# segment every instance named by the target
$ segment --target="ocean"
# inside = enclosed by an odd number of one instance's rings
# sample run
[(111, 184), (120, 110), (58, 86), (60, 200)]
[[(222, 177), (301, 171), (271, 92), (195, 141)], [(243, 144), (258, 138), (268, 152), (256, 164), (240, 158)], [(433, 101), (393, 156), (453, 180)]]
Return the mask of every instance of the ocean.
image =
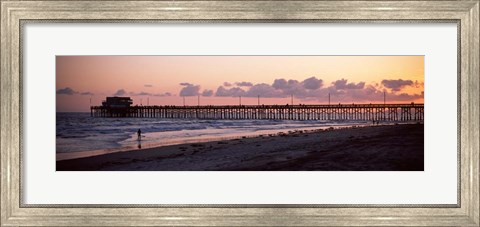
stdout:
[[(279, 120), (219, 120), (183, 119), (137, 118), (92, 118), (89, 113), (56, 113), (56, 146), (57, 160), (67, 159), (141, 148), (188, 143), (203, 142), (254, 136), (290, 131), (359, 125), (365, 125), (371, 123), (364, 121), (321, 121), (317, 120), (305, 121)], [(142, 137), (140, 142), (137, 138), (137, 129), (142, 130)]]

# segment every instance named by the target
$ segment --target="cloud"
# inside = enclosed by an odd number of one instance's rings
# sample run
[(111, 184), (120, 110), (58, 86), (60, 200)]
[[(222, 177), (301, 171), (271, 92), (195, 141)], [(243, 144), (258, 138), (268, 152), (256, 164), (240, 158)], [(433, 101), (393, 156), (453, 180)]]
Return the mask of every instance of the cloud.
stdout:
[(288, 81), (282, 78), (283, 79), (275, 79), (273, 84), (272, 85), (274, 88), (279, 89), (284, 89), (291, 88), (299, 84), (300, 83), (296, 80), (288, 80)]
[(414, 85), (414, 82), (411, 80), (405, 80), (399, 79), (397, 80), (382, 80), (381, 83), (384, 87), (388, 88), (395, 92), (399, 91), (406, 86), (410, 86)]
[(57, 90), (56, 94), (65, 95), (73, 95), (79, 93), (75, 91), (69, 87), (65, 87), (67, 88), (59, 89)]
[(274, 87), (276, 89), (285, 89), (288, 85), (287, 81), (284, 79), (275, 79), (272, 85), (272, 87)]
[(246, 92), (242, 89), (238, 87), (228, 88), (226, 88), (222, 86), (220, 86), (219, 88), (218, 86), (216, 93), (215, 91), (215, 96), (224, 97), (232, 97), (245, 96)]
[(149, 84), (145, 84), (144, 87), (153, 87), (153, 85)]
[(264, 97), (270, 97), (268, 98), (275, 97), (284, 97), (283, 93), (280, 91), (269, 85), (269, 84), (262, 83), (260, 84), (256, 84), (250, 87), (248, 91), (247, 90), (244, 96), (249, 97), (255, 97), (259, 96)]
[(254, 85), (250, 82), (237, 82), (234, 84), (240, 87), (250, 87)]
[(340, 90), (347, 89), (363, 89), (365, 85), (365, 82), (360, 82), (356, 84), (354, 83), (346, 83), (349, 81), (345, 79), (340, 79), (342, 80), (338, 80), (332, 83), (335, 87), (337, 89), (342, 89)]
[[(336, 83), (332, 83), (332, 87), (329, 87), (328, 92), (331, 96), (332, 103), (367, 103), (383, 101), (383, 92), (375, 87), (371, 85), (365, 86), (361, 89), (349, 89), (346, 83), (344, 87), (341, 85), (339, 86), (343, 89), (337, 89)], [(326, 100), (328, 94), (326, 94), (324, 100)]]
[(211, 96), (214, 94), (213, 90), (205, 90), (202, 92), (202, 96), (210, 97)]
[(314, 77), (312, 77), (300, 82), (296, 80), (275, 79), (272, 85), (264, 83), (257, 84), (253, 85), (252, 83), (248, 82), (237, 82), (236, 84), (237, 86), (244, 85), (245, 89), (239, 87), (225, 88), (224, 86), (220, 86), (217, 90), (215, 94), (216, 96), (231, 97), (241, 96), (250, 97), (255, 97), (259, 96), (264, 97), (284, 97), (289, 96), (293, 94), (298, 97), (306, 97), (315, 90), (319, 89), (323, 85), (323, 81)]
[(93, 93), (89, 92), (81, 92), (80, 95), (91, 95), (89, 96), (94, 95)]
[[(366, 103), (383, 102), (384, 92), (383, 90), (373, 85), (365, 85), (363, 89), (349, 89), (337, 90), (333, 84), (328, 90), (331, 95), (331, 103)], [(411, 94), (403, 93), (399, 94), (395, 92), (386, 92), (386, 99), (387, 103), (390, 102), (408, 101), (423, 98), (423, 93), (415, 94)], [(326, 101), (326, 98), (319, 98), (318, 100)], [(328, 97), (327, 95), (323, 97)]]
[(141, 92), (136, 95), (143, 96), (149, 96), (153, 94), (146, 92), (141, 91), (143, 92)]
[(344, 79), (340, 79), (342, 80), (338, 80), (331, 83), (335, 86), (336, 89), (345, 89), (346, 83), (347, 85), (347, 80)]
[(133, 96), (151, 96), (152, 94), (148, 92), (147, 92), (142, 91), (137, 93), (133, 92), (128, 93)]
[[(275, 79), (271, 85), (264, 83), (252, 85), (245, 90), (239, 87), (227, 88), (222, 86), (217, 89), (216, 96), (228, 96), (232, 97), (236, 96), (255, 97), (259, 96), (264, 97), (276, 97), (281, 98), (293, 95), (298, 98), (305, 99), (315, 99), (321, 97), (328, 97), (328, 93), (342, 94), (342, 92), (337, 90), (333, 87), (323, 88), (323, 80), (314, 77), (310, 77), (300, 82), (297, 80)], [(357, 84), (351, 83), (347, 86), (354, 88), (361, 88), (366, 84), (362, 82)]]
[(167, 97), (172, 96), (174, 95), (169, 92), (164, 92), (166, 93), (161, 93), (151, 94), (154, 96), (163, 97)]
[(320, 103), (326, 103), (330, 94), (332, 103), (366, 103), (383, 102), (384, 91), (388, 91), (386, 94), (387, 102), (404, 101), (414, 100), (423, 98), (423, 93), (414, 94), (408, 93), (399, 93), (398, 91), (405, 86), (410, 86), (423, 87), (423, 82), (419, 81), (399, 80), (384, 80), (379, 83), (373, 82), (369, 85), (364, 82), (350, 82), (346, 79), (337, 80), (326, 86), (321, 78), (311, 77), (302, 81), (280, 78), (274, 80), (272, 84), (265, 83), (253, 84), (249, 82), (237, 82), (233, 84), (226, 82), (217, 88), (215, 92), (211, 90), (206, 90), (200, 91), (200, 86), (187, 83), (181, 83), (184, 87), (181, 92), (182, 95), (196, 95), (226, 97), (239, 97), (237, 96), (247, 97), (284, 98), (289, 97), (292, 95), (297, 99), (303, 101), (317, 101)]
[[(271, 86), (276, 89), (281, 91), (283, 97), (284, 96), (289, 96), (293, 94), (298, 97), (307, 97), (310, 89), (306, 89), (303, 82), (300, 82), (296, 80), (288, 80), (288, 81), (284, 79), (276, 79), (278, 80), (274, 80), (274, 82)], [(313, 85), (309, 84), (310, 88), (311, 87)]]
[(64, 87), (66, 88), (58, 89), (56, 92), (56, 94), (63, 95), (74, 95), (78, 94), (81, 95), (95, 95), (91, 92), (87, 92), (89, 91), (84, 92), (76, 91), (69, 87)]
[[(423, 94), (413, 94), (413, 95), (405, 93), (400, 93), (402, 94), (389, 94), (394, 96), (391, 97), (396, 101), (408, 101), (420, 98), (424, 97), (423, 96)], [(387, 97), (387, 103), (389, 99), (389, 98), (388, 94)]]
[(305, 89), (314, 90), (318, 89), (323, 86), (323, 81), (320, 79), (315, 78), (317, 77), (309, 77), (311, 78), (306, 79), (302, 82)]
[(417, 79), (416, 81), (415, 81), (413, 86), (417, 88), (422, 87), (423, 89), (424, 85), (424, 81), (419, 82)]
[(256, 84), (249, 87), (245, 90), (239, 87), (226, 88), (223, 86), (218, 87), (216, 93), (215, 91), (215, 96), (226, 97), (236, 97), (240, 96), (249, 97), (255, 97), (259, 96), (264, 97), (283, 97), (285, 96), (281, 90), (278, 90), (274, 88), (274, 87), (270, 85), (265, 83), (260, 83), (262, 84)]
[(180, 94), (180, 96), (196, 96), (200, 94), (200, 87), (199, 85), (195, 85), (188, 83), (182, 83), (179, 85), (185, 86), (181, 89)]
[(168, 92), (162, 93), (153, 93), (142, 91), (138, 92), (129, 92), (128, 94), (132, 96), (155, 96), (159, 97), (172, 96), (172, 94)]
[(127, 94), (127, 92), (123, 89), (119, 89), (115, 94), (114, 92), (114, 96), (123, 96)]

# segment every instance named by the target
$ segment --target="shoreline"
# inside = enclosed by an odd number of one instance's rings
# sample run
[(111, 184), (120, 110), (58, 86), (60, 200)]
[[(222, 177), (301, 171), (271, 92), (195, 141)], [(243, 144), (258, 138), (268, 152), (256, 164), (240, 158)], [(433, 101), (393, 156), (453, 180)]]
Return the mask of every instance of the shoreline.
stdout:
[(316, 126), (287, 129), (275, 129), (236, 133), (228, 136), (220, 136), (222, 137), (215, 136), (211, 137), (207, 136), (188, 138), (175, 140), (171, 140), (167, 142), (145, 142), (144, 140), (136, 141), (135, 139), (136, 145), (127, 145), (117, 148), (110, 148), (87, 151), (69, 152), (56, 153), (56, 161), (60, 161), (73, 159), (90, 157), (121, 152), (138, 151), (151, 148), (157, 148), (175, 145), (198, 143), (215, 142), (249, 138), (254, 138), (264, 136), (269, 136), (276, 135), (280, 133), (301, 131), (306, 132), (311, 132), (320, 129), (324, 130), (330, 128), (338, 129), (352, 127), (367, 127), (370, 125), (358, 125), (354, 126)]
[(138, 151), (150, 148), (157, 148), (175, 145), (198, 143), (225, 141), (238, 139), (253, 138), (265, 136), (273, 136), (284, 133), (291, 133), (301, 131), (306, 132), (312, 132), (317, 130), (336, 129), (355, 127), (368, 127), (373, 125), (369, 125), (357, 124), (359, 125), (331, 126), (332, 125), (324, 126), (315, 126), (298, 128), (284, 129), (277, 129), (263, 130), (248, 132), (242, 132), (226, 136), (217, 137), (219, 136), (212, 137), (206, 136), (173, 140), (166, 142), (147, 142), (143, 140), (139, 141), (135, 140), (136, 145), (126, 145), (116, 148), (108, 148), (88, 151), (68, 152), (56, 153), (56, 161), (60, 161), (67, 160), (90, 157), (121, 152)]
[(220, 170), (241, 171), (276, 170), (381, 170), (390, 171), (400, 170), (423, 171), (423, 124), (397, 124), (399, 125), (353, 126), (337, 129), (292, 130), (287, 133), (280, 133), (216, 141), (190, 143), (131, 150), (75, 159), (56, 161), (56, 171), (93, 171), (97, 170), (112, 171), (154, 171), (161, 170), (165, 171), (208, 170), (216, 171)]
[[(168, 140), (159, 140), (155, 135), (150, 139), (138, 141), (135, 136), (131, 136), (128, 140), (122, 141), (123, 145), (115, 148), (106, 148), (91, 150), (68, 152), (64, 152), (56, 153), (56, 161), (60, 161), (74, 159), (96, 156), (120, 152), (125, 152), (150, 148), (155, 148), (174, 145), (196, 143), (200, 143), (222, 141), (246, 138), (254, 138), (260, 136), (265, 136), (276, 135), (282, 132), (287, 133), (299, 131), (310, 132), (320, 129), (331, 129), (329, 128), (337, 129), (353, 127), (369, 127), (374, 125), (366, 123), (362, 124), (358, 123), (357, 124), (341, 125), (332, 125), (312, 126), (292, 128), (272, 129), (267, 129), (252, 131), (248, 131), (233, 133), (221, 136), (215, 135), (211, 136), (205, 135), (183, 138), (177, 138)], [(391, 123), (382, 123), (379, 125), (410, 124), (414, 124), (411, 122), (406, 123), (404, 122), (395, 122)], [(151, 134), (166, 133), (164, 132), (151, 132), (146, 134), (147, 136)], [(193, 130), (198, 133), (199, 130)]]

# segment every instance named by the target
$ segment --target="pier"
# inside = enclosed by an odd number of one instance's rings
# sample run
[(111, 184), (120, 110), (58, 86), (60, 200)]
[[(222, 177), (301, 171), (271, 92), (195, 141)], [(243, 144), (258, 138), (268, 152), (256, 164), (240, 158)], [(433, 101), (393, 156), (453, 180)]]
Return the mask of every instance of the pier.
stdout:
[(189, 119), (258, 119), (285, 120), (354, 120), (377, 121), (423, 121), (424, 117), (424, 104), (347, 104), (325, 105), (253, 105), (197, 106), (129, 106), (125, 107), (95, 106), (91, 106), (91, 117), (107, 117), (148, 118), (166, 118)]

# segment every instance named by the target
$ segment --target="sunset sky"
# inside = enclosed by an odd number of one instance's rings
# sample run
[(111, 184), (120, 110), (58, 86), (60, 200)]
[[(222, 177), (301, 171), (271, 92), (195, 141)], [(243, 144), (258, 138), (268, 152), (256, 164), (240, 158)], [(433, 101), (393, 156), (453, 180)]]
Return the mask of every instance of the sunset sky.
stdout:
[(197, 105), (200, 95), (200, 105), (238, 105), (241, 97), (242, 105), (256, 105), (260, 95), (260, 104), (290, 104), (292, 93), (294, 97), (294, 104), (328, 104), (328, 93), (331, 97), (331, 103), (383, 103), (383, 94), (385, 90), (388, 103), (423, 103), (424, 79), (424, 56), (56, 56), (56, 86), (57, 112), (89, 112), (89, 105), (99, 105), (108, 96), (130, 96), (134, 101), (134, 105), (183, 105), (184, 96), (186, 105)]

